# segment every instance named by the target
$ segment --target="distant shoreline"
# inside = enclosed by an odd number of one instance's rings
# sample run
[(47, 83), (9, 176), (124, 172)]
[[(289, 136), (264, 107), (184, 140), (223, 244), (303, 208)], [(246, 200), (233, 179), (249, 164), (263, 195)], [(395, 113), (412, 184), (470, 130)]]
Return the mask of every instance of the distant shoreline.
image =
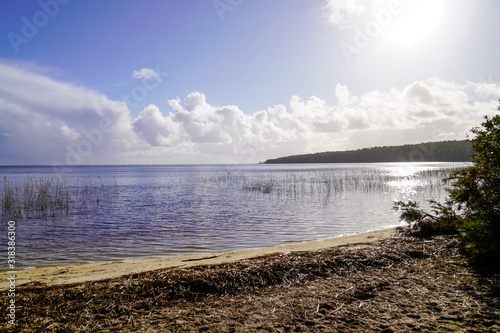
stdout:
[(307, 163), (378, 163), (401, 162), (471, 162), (472, 144), (470, 140), (463, 140), (461, 141), (452, 141), (430, 142), (418, 144), (412, 144), (396, 146), (390, 146), (366, 148), (356, 150), (342, 151), (333, 151), (308, 154), (294, 155), (265, 160), (264, 164)]

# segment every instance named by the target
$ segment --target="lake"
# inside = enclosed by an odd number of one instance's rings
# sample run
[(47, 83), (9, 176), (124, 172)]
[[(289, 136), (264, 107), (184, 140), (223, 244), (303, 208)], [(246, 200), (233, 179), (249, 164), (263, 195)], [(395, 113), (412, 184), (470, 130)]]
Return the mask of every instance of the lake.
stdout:
[[(55, 216), (43, 216), (38, 213), (17, 217), (3, 217), (1, 225), (2, 247), (7, 248), (7, 220), (16, 221), (16, 267), (23, 268), (47, 265), (76, 263), (252, 248), (323, 239), (400, 225), (399, 213), (391, 209), (395, 200), (417, 200), (423, 202), (432, 198), (442, 200), (447, 195), (441, 179), (451, 171), (469, 165), (465, 163), (375, 163), (369, 164), (176, 165), (126, 166), (75, 166), (59, 168), (30, 166), (0, 167), (0, 176), (6, 177), (9, 187), (51, 179), (69, 188), (72, 200), (72, 208)], [(0, 200), (7, 185), (2, 181)]]

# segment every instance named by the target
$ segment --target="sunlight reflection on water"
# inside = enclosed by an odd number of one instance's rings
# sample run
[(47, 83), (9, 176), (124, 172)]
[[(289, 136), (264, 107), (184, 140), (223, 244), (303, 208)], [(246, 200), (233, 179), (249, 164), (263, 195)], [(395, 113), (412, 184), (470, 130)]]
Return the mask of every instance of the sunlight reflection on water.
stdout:
[[(81, 166), (69, 168), (62, 176), (70, 185), (82, 180), (98, 182), (101, 191), (106, 193), (99, 205), (57, 218), (25, 218), (17, 221), (17, 257), (20, 267), (128, 258), (261, 247), (281, 244), (292, 241), (302, 241), (334, 237), (339, 235), (371, 230), (399, 224), (398, 214), (391, 209), (395, 200), (414, 200), (443, 199), (446, 192), (441, 180), (451, 170), (467, 165), (463, 163), (383, 163), (379, 164), (225, 165), (125, 166)], [(54, 177), (49, 167), (0, 167), (0, 171), (13, 183), (26, 181), (27, 177)], [(6, 222), (1, 226), (4, 235)]]

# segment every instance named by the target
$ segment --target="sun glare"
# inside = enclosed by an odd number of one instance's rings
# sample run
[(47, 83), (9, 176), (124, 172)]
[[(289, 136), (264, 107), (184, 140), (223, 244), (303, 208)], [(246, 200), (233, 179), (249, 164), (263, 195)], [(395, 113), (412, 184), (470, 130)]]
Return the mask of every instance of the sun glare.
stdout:
[(411, 46), (423, 40), (434, 32), (442, 17), (444, 4), (444, 0), (420, 0), (407, 3), (400, 15), (396, 19), (396, 16), (387, 33), (387, 38), (394, 42)]

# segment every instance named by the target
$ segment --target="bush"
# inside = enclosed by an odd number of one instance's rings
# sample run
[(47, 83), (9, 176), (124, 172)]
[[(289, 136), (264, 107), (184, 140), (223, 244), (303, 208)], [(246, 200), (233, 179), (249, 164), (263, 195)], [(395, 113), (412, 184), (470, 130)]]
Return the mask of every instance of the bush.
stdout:
[(472, 166), (453, 172), (445, 181), (451, 181), (452, 185), (449, 191), (449, 199), (443, 204), (431, 200), (432, 213), (421, 210), (416, 202), (396, 202), (394, 208), (402, 210), (401, 218), (411, 223), (419, 234), (423, 236), (429, 236), (439, 234), (446, 234), (461, 233), (464, 252), (476, 263), (495, 263), (500, 257), (500, 114), (492, 118), (486, 117), (481, 127), (473, 128), (472, 132), (476, 135), (472, 143)]
[(461, 210), (457, 207), (451, 199), (442, 204), (434, 200), (429, 201), (432, 209), (432, 213), (427, 212), (419, 208), (419, 203), (414, 201), (410, 201), (406, 203), (401, 201), (395, 202), (394, 207), (395, 210), (402, 210), (401, 218), (409, 223), (415, 233), (422, 237), (430, 237), (436, 235), (454, 235), (459, 234), (460, 227), (463, 222), (463, 218), (457, 211)]

